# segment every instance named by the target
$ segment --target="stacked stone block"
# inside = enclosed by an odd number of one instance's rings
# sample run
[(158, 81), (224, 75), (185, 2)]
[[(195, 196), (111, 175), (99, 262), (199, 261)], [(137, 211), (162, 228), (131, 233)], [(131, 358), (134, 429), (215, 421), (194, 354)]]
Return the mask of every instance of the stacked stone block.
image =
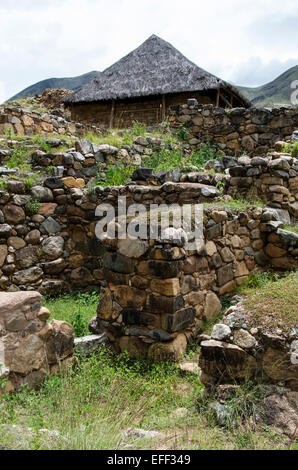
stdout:
[(172, 106), (169, 118), (172, 127), (176, 129), (182, 126), (186, 128), (189, 132), (187, 137), (189, 145), (193, 149), (199, 149), (202, 142), (208, 142), (216, 146), (217, 150), (222, 150), (227, 154), (235, 154), (239, 155), (243, 153), (259, 155), (266, 154), (269, 150), (273, 148), (275, 143), (282, 140), (289, 140), (292, 134), (298, 128), (298, 108), (294, 107), (290, 108), (282, 107), (274, 109), (258, 108), (241, 108), (225, 109), (216, 107), (210, 104), (206, 105), (194, 104), (192, 103)]
[(0, 391), (8, 392), (18, 388), (24, 384), (34, 387), (41, 383), (44, 378), (51, 372), (55, 371), (60, 361), (65, 360), (73, 355), (74, 334), (72, 326), (65, 322), (53, 320), (49, 323), (50, 312), (45, 308), (41, 306), (41, 295), (37, 292), (27, 292), (5, 293), (1, 292), (0, 297), (0, 379), (5, 381)]
[(248, 278), (250, 272), (270, 264), (269, 252), (270, 245), (267, 241), (267, 235), (283, 238), (283, 251), (277, 253), (282, 255), (274, 258), (274, 265), (286, 269), (297, 266), (298, 235), (278, 229), (280, 222), (272, 221), (262, 222), (263, 208), (252, 207), (246, 212), (239, 213), (218, 208), (205, 208), (204, 213), (204, 242), (198, 244), (198, 250), (186, 251), (181, 240), (123, 240), (106, 238), (103, 242), (106, 251), (103, 257), (102, 274), (104, 280), (104, 287), (101, 291), (97, 318), (91, 322), (91, 331), (96, 332), (105, 331), (116, 350), (127, 350), (133, 355), (138, 354), (156, 357), (178, 357), (185, 349), (187, 342), (195, 338), (202, 329), (205, 321), (215, 320), (221, 309), (220, 297), (231, 293)]

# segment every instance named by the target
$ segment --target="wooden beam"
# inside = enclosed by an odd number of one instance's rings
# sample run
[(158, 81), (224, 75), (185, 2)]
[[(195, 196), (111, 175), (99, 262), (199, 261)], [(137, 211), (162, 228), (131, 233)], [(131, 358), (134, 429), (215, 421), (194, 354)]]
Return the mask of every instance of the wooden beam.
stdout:
[(220, 88), (217, 89), (216, 102), (216, 107), (219, 107), (219, 102), (220, 92)]
[(164, 93), (162, 96), (162, 121), (164, 122), (166, 118), (166, 99)]
[(115, 101), (116, 100), (112, 99), (111, 110), (110, 121), (110, 123), (109, 127), (112, 128), (113, 128), (114, 122), (115, 106)]
[(232, 107), (230, 102), (220, 93), (220, 98), (224, 101), (226, 105), (230, 108)]

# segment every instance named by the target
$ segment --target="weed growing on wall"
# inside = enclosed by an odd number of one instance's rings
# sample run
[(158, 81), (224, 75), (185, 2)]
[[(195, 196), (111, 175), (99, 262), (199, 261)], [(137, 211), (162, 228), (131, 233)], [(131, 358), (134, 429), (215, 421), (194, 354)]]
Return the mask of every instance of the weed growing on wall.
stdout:
[(32, 199), (27, 203), (26, 208), (31, 214), (37, 214), (39, 211), (41, 207), (41, 206), (40, 202), (34, 199)]
[(282, 150), (285, 152), (290, 153), (292, 157), (297, 158), (298, 158), (298, 142), (294, 142), (296, 143), (292, 143), (286, 144), (284, 145)]
[(191, 160), (193, 165), (197, 166), (198, 168), (202, 168), (205, 164), (208, 161), (217, 159), (216, 153), (216, 149), (208, 142), (206, 143), (201, 143), (200, 145), (200, 149), (192, 152)]
[(44, 152), (49, 153), (51, 149), (51, 147), (46, 141), (43, 135), (39, 134), (38, 134), (34, 136), (33, 135), (32, 142), (36, 144), (37, 144), (41, 147)]
[(25, 186), (26, 192), (30, 192), (33, 186), (36, 184), (37, 180), (37, 176), (35, 175), (31, 176), (28, 176), (23, 179), (23, 182)]
[(180, 141), (185, 142), (187, 141), (187, 138), (189, 134), (189, 131), (182, 125), (181, 125), (178, 130), (176, 134), (177, 137)]
[(23, 144), (19, 145), (21, 146), (14, 147), (11, 155), (6, 164), (6, 166), (10, 169), (18, 168), (19, 170), (24, 171), (30, 171), (31, 169), (29, 164), (28, 163), (28, 157), (27, 152)]
[(132, 174), (135, 169), (135, 167), (130, 165), (126, 166), (121, 165), (115, 166), (111, 165), (106, 168), (105, 173), (105, 179), (99, 178), (98, 183), (99, 186), (107, 187), (108, 186), (117, 186), (126, 184), (130, 179), (131, 174)]

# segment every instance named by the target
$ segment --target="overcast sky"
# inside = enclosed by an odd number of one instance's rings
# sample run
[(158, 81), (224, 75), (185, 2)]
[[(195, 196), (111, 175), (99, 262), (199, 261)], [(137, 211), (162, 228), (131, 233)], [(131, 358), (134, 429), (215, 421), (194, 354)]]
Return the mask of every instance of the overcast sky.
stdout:
[(0, 0), (0, 103), (33, 83), (48, 78), (80, 75), (93, 70), (103, 70), (138, 46), (153, 33), (170, 42), (196, 64), (217, 75), (238, 85), (257, 86), (272, 80), (290, 67), (298, 64), (298, 0), (124, 0)]

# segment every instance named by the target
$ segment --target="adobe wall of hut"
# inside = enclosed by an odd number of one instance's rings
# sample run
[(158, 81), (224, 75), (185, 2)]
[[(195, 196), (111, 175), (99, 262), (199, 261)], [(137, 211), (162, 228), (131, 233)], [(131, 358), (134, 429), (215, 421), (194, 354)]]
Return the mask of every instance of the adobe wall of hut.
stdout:
[[(87, 124), (93, 124), (102, 127), (106, 127), (123, 128), (132, 126), (133, 121), (137, 121), (149, 125), (156, 125), (161, 123), (169, 115), (170, 107), (184, 103), (189, 99), (194, 98), (202, 105), (211, 104), (215, 105), (218, 104), (224, 108), (226, 103), (223, 93), (219, 96), (217, 90), (210, 90), (203, 92), (188, 92), (163, 95), (158, 95), (122, 100), (85, 103), (71, 104), (71, 115), (73, 120)], [(226, 91), (229, 101), (235, 106), (242, 106), (243, 104), (237, 98)]]

